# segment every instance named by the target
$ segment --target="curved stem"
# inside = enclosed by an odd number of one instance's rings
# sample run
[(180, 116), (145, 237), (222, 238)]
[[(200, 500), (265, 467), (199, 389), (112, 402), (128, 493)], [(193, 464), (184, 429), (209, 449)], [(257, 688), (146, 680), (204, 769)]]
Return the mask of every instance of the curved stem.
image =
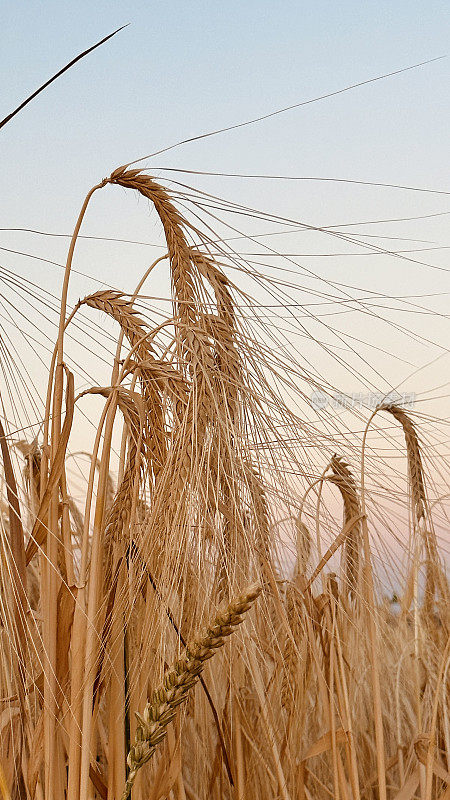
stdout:
[(365, 472), (365, 449), (367, 434), (371, 423), (379, 409), (378, 406), (371, 415), (366, 425), (363, 436), (361, 456), (361, 503), (364, 557), (364, 581), (366, 596), (366, 606), (370, 643), (374, 717), (379, 796), (380, 800), (387, 800), (385, 757), (380, 681), (377, 648), (377, 634), (375, 616), (375, 604), (370, 544), (366, 513), (364, 476)]
[[(56, 698), (56, 622), (58, 611), (58, 595), (60, 584), (58, 565), (59, 527), (59, 484), (57, 484), (50, 500), (48, 516), (48, 531), (46, 549), (46, 561), (42, 576), (42, 589), (46, 602), (43, 609), (44, 619), (44, 654), (45, 663), (44, 676), (44, 755), (46, 796), (53, 797), (58, 794), (59, 780), (57, 769), (56, 747), (58, 738), (56, 724), (58, 713)], [(69, 281), (76, 242), (86, 210), (93, 193), (107, 183), (107, 178), (89, 191), (81, 208), (69, 246), (61, 294), (60, 312), (56, 354), (52, 359), (49, 374), (46, 403), (44, 427), (43, 455), (41, 469), (41, 494), (45, 491), (48, 473), (48, 462), (49, 458), (53, 461), (56, 455), (61, 434), (61, 424), (64, 378), (64, 350), (63, 346)], [(50, 409), (52, 405), (51, 438), (49, 443)]]
[(48, 445), (48, 441), (50, 414), (50, 408), (55, 368), (55, 364), (62, 365), (63, 361), (63, 346), (64, 332), (67, 325), (73, 316), (73, 311), (66, 323), (66, 316), (68, 289), (73, 258), (75, 247), (81, 226), (90, 200), (92, 196), (97, 189), (102, 188), (109, 182), (109, 178), (104, 180), (90, 189), (84, 201), (81, 209), (74, 229), (69, 247), (66, 263), (61, 294), (60, 315), (59, 320), (58, 335), (49, 370), (49, 375), (46, 404), (44, 427), (44, 445)]
[(319, 484), (319, 489), (317, 498), (316, 515), (316, 544), (319, 562), (321, 561), (322, 555), (321, 551), (320, 532), (319, 516), (323, 485), (326, 479), (326, 473), (330, 467), (328, 463), (326, 467), (319, 478), (310, 483), (301, 500), (299, 509), (298, 518), (300, 519), (303, 512), (304, 504), (309, 493), (315, 486)]

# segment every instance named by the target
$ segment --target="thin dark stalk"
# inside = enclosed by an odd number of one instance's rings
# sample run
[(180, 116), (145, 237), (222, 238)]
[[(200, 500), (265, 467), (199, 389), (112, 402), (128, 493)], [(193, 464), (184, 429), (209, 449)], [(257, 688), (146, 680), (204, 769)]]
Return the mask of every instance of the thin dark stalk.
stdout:
[(0, 129), (5, 125), (14, 117), (29, 103), (39, 94), (60, 76), (68, 70), (76, 63), (94, 50), (103, 44), (123, 29), (129, 25), (127, 23), (108, 35), (98, 42), (84, 51), (73, 59), (25, 99), (18, 107), (4, 118), (0, 123)]

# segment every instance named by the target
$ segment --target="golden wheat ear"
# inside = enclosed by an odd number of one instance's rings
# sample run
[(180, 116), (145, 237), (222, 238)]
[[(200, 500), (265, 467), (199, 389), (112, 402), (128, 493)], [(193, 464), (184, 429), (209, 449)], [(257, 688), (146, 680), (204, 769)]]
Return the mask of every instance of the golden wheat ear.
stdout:
[(344, 549), (346, 589), (352, 597), (356, 597), (357, 593), (358, 578), (360, 569), (362, 539), (361, 528), (361, 506), (355, 480), (348, 466), (341, 457), (335, 454), (332, 458), (330, 464), (332, 472), (328, 479), (339, 489), (344, 505), (344, 527), (348, 526), (348, 533), (345, 539)]
[(190, 689), (195, 685), (206, 661), (214, 655), (215, 651), (223, 646), (225, 640), (243, 620), (243, 615), (249, 610), (261, 591), (261, 587), (255, 584), (248, 587), (244, 593), (239, 596), (217, 614), (211, 626), (196, 638), (187, 646), (183, 655), (166, 675), (162, 685), (153, 694), (142, 715), (137, 714), (138, 725), (134, 744), (131, 748), (127, 758), (129, 773), (121, 800), (129, 798), (138, 770), (151, 758), (157, 746), (165, 737), (168, 724), (173, 720), (178, 706), (186, 700)]
[(396, 420), (401, 424), (404, 432), (406, 446), (414, 513), (416, 518), (417, 522), (424, 518), (427, 505), (424, 482), (424, 473), (420, 445), (419, 440), (415, 426), (412, 420), (402, 408), (393, 404), (383, 406), (381, 410), (385, 411), (393, 415)]

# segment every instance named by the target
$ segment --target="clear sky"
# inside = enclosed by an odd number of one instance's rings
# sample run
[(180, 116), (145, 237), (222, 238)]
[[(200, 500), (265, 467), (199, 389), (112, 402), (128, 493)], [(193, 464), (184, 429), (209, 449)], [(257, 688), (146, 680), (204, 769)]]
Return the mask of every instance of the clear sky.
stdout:
[[(73, 210), (87, 185), (112, 167), (181, 138), (258, 115), (420, 61), (447, 53), (450, 31), (448, 2), (367, 1), (363, 2), (234, 2), (83, 2), (16, 0), (2, 3), (1, 108), (5, 113), (74, 55), (121, 24), (129, 22), (130, 27), (70, 71), (35, 101), (2, 132), (3, 196), (12, 223), (22, 216), (37, 215), (36, 198), (40, 196), (39, 215), (60, 222)], [(446, 179), (450, 58), (420, 69), (286, 114), (256, 126), (191, 145), (163, 158), (163, 165), (191, 165), (218, 169), (353, 177), (441, 187)], [(16, 184), (27, 184), (28, 204)], [(61, 209), (61, 187), (69, 202)]]
[[(2, 116), (77, 53), (122, 24), (130, 26), (59, 79), (1, 131), (2, 159), (0, 205), (1, 228), (25, 227), (69, 233), (87, 189), (118, 165), (184, 138), (264, 114), (424, 60), (447, 55), (450, 28), (448, 2), (252, 2), (77, 2), (17, 0), (2, 3), (1, 108)], [(172, 177), (157, 168), (174, 167), (219, 171), (345, 178), (448, 189), (449, 74), (450, 57), (420, 68), (281, 115), (258, 124), (181, 147), (146, 162), (158, 177)], [(448, 196), (333, 183), (250, 181), (191, 176), (186, 182), (241, 203), (318, 225), (434, 214), (450, 211)], [(314, 259), (305, 263), (324, 278), (344, 281), (355, 286), (394, 295), (449, 292), (448, 273), (408, 262), (372, 257)], [(93, 234), (156, 241), (158, 230), (143, 206), (116, 190), (107, 190), (91, 207), (84, 231)], [(76, 267), (104, 281), (131, 290), (149, 260), (150, 251), (82, 243), (78, 247)], [(427, 240), (423, 244), (405, 243), (404, 247), (448, 246), (448, 216), (376, 228), (383, 235)], [(371, 331), (368, 321), (349, 317), (347, 331), (363, 328), (386, 348), (407, 348), (406, 358), (416, 368), (442, 354), (443, 350), (396, 339), (391, 329)], [(0, 245), (63, 262), (67, 242), (0, 230)], [(3, 251), (2, 262), (52, 291), (59, 289), (60, 273), (57, 268)], [(449, 342), (445, 317), (421, 316), (407, 321), (435, 341)], [(278, 249), (305, 252), (340, 251), (335, 242), (311, 242), (287, 237)], [(437, 385), (449, 363), (448, 357), (428, 379), (426, 371), (410, 390)], [(447, 249), (420, 254), (421, 259), (440, 267), (450, 264)], [(378, 367), (386, 366), (392, 384), (409, 373), (380, 357)], [(446, 315), (447, 297), (427, 300), (432, 309)], [(73, 299), (90, 287), (74, 279)]]

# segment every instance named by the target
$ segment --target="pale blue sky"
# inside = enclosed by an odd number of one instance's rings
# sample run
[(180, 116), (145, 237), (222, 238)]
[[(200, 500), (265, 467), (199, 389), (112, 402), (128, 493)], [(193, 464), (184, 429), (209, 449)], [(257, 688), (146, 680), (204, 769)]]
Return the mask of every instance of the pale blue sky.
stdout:
[[(4, 1), (2, 5), (1, 117), (72, 57), (123, 23), (130, 26), (59, 79), (1, 131), (0, 227), (27, 227), (69, 233), (87, 189), (118, 165), (186, 137), (263, 114), (420, 61), (447, 54), (450, 28), (448, 2), (234, 2), (43, 2)], [(175, 166), (197, 169), (349, 178), (448, 189), (449, 57), (429, 65), (287, 113), (256, 125), (187, 145), (148, 162), (150, 167)], [(322, 183), (278, 183), (191, 177), (187, 182), (248, 205), (319, 225), (436, 213), (450, 210), (448, 196)], [(306, 262), (325, 277), (392, 294), (450, 291), (447, 273), (401, 262), (368, 258)], [(144, 207), (117, 190), (107, 190), (93, 202), (84, 232), (156, 241), (158, 230)], [(149, 260), (149, 252), (79, 242), (77, 268), (131, 291)], [(2, 245), (63, 262), (66, 242), (3, 231), (0, 235)], [(448, 216), (384, 227), (383, 234), (422, 238), (448, 246)], [(59, 270), (3, 251), (1, 262), (56, 292), (60, 281)], [(449, 341), (442, 318), (413, 320), (431, 338)], [(441, 352), (417, 348), (406, 354), (418, 366)], [(426, 255), (428, 262), (449, 266), (448, 250)], [(73, 299), (91, 287), (76, 278), (73, 284)], [(383, 344), (392, 343), (392, 332), (373, 331)], [(305, 249), (291, 239), (278, 248)], [(443, 312), (449, 306), (445, 297), (436, 307)], [(312, 250), (323, 250), (327, 243), (308, 245)], [(408, 373), (392, 370), (391, 381)], [(421, 389), (429, 380), (421, 374)]]
[[(1, 108), (6, 112), (76, 53), (120, 25), (130, 21), (130, 27), (70, 71), (28, 107), (2, 133), (2, 149), (7, 181), (18, 172), (31, 170), (30, 180), (41, 182), (45, 173), (50, 187), (71, 180), (80, 193), (91, 180), (115, 165), (181, 138), (269, 111), (403, 66), (447, 53), (450, 31), (448, 2), (423, 2), (241, 2), (79, 2), (4, 1), (2, 5)], [(449, 58), (423, 68), (284, 115), (259, 125), (186, 147), (163, 159), (164, 165), (191, 164), (207, 168), (285, 172), (336, 175), (442, 186), (445, 148), (448, 129)]]

